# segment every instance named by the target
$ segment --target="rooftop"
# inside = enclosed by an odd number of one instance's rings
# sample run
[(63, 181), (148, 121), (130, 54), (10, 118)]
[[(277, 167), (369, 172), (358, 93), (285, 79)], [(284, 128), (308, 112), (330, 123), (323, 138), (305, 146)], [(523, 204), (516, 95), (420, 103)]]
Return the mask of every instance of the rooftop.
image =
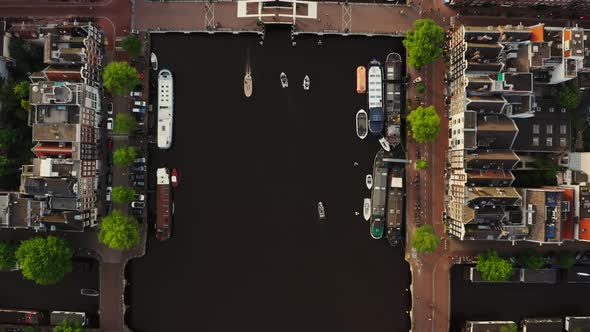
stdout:
[(565, 317), (565, 327), (567, 332), (576, 332), (576, 329), (580, 329), (582, 331), (590, 331), (590, 317)]
[(41, 81), (43, 82), (32, 83), (30, 89), (30, 101), (32, 105), (49, 104), (81, 104), (81, 86), (80, 84), (65, 82), (59, 82)]
[(78, 185), (77, 180), (73, 178), (36, 178), (26, 177), (25, 180), (24, 191), (28, 194), (36, 196), (46, 196), (69, 197), (77, 197)]
[(55, 123), (53, 124), (35, 124), (33, 127), (33, 141), (44, 141), (67, 142), (77, 142), (77, 137), (78, 125), (74, 124)]
[(563, 240), (562, 235), (562, 228), (563, 222), (561, 219), (561, 211), (562, 207), (561, 202), (563, 198), (563, 191), (550, 189), (520, 189), (524, 201), (523, 206), (525, 217), (525, 221), (530, 231), (527, 240), (538, 242), (560, 242)]
[(38, 225), (42, 211), (42, 202), (33, 200), (29, 198), (21, 198), (18, 193), (3, 192), (5, 193), (0, 193), (0, 227), (21, 228), (26, 228)]
[(523, 332), (563, 332), (563, 319), (559, 318), (525, 318), (522, 323), (523, 325)]

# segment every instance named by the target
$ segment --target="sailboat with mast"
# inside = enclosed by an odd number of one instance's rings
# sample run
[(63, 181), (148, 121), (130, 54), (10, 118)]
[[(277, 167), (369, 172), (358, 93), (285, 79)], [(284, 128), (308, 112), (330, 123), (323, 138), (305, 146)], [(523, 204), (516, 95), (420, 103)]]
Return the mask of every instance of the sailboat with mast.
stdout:
[(244, 93), (247, 98), (251, 97), (253, 90), (253, 83), (252, 79), (250, 63), (249, 54), (248, 54), (245, 73), (244, 79), (243, 83)]

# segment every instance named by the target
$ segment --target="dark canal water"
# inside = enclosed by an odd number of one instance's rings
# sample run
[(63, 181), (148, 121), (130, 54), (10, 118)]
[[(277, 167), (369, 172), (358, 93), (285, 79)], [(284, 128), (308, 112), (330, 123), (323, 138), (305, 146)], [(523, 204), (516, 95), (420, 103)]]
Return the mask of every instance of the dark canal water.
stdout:
[[(393, 249), (384, 241), (371, 240), (368, 225), (355, 211), (362, 211), (362, 199), (370, 194), (363, 181), (372, 167), (372, 159), (379, 146), (375, 138), (360, 140), (355, 136), (354, 115), (365, 103), (364, 97), (356, 94), (356, 66), (366, 64), (375, 56), (383, 60), (389, 51), (402, 51), (401, 39), (325, 38), (322, 48), (313, 37), (297, 38), (297, 48), (291, 48), (288, 28), (274, 28), (267, 32), (264, 47), (258, 46), (258, 36), (158, 35), (153, 38), (152, 45), (159, 58), (160, 68), (171, 68), (175, 79), (175, 129), (173, 146), (168, 152), (153, 151), (151, 164), (155, 167), (166, 164), (181, 170), (181, 184), (176, 192), (173, 237), (169, 242), (159, 243), (150, 235), (147, 257), (132, 262), (128, 271), (131, 282), (128, 323), (134, 330), (146, 332), (179, 331), (407, 331), (409, 298), (404, 290), (409, 285), (410, 273), (400, 248)], [(249, 100), (243, 96), (242, 83), (248, 52), (254, 80), (254, 94)], [(318, 220), (317, 201), (324, 201), (327, 219), (322, 225)], [(278, 79), (281, 70), (288, 75), (290, 87), (282, 90)], [(311, 77), (311, 92), (301, 89), (304, 75)]]
[(524, 318), (539, 318), (573, 316), (579, 315), (586, 316), (590, 315), (590, 309), (587, 300), (590, 295), (590, 284), (569, 284), (563, 281), (554, 285), (530, 285), (503, 283), (494, 284), (486, 283), (474, 283), (463, 280), (463, 266), (456, 266), (452, 270), (451, 290), (452, 294), (451, 301), (451, 331), (459, 331), (466, 320), (512, 320), (517, 322)]

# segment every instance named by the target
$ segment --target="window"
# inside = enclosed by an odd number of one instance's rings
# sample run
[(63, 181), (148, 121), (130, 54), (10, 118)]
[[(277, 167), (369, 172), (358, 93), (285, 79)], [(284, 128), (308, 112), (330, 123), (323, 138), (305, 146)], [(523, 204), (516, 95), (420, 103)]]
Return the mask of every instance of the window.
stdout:
[(533, 127), (533, 134), (539, 134), (539, 130), (540, 126), (538, 124), (534, 124)]
[(567, 145), (566, 139), (565, 137), (561, 137), (560, 140), (560, 147), (566, 147)]
[(538, 136), (534, 136), (533, 139), (533, 146), (539, 146), (539, 138)]
[(552, 124), (548, 124), (546, 127), (547, 134), (550, 135), (553, 133), (553, 126)]
[(546, 144), (547, 147), (552, 147), (552, 137), (547, 137)]
[(567, 126), (565, 125), (560, 125), (560, 134), (564, 135), (567, 134)]

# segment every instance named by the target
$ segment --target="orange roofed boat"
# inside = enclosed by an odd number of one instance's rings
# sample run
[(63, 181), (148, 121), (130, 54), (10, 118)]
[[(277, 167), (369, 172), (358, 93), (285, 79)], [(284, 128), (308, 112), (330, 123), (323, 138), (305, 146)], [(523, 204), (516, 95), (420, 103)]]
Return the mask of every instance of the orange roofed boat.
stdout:
[(366, 70), (364, 66), (360, 66), (358, 67), (357, 68), (357, 93), (365, 93), (366, 91)]

